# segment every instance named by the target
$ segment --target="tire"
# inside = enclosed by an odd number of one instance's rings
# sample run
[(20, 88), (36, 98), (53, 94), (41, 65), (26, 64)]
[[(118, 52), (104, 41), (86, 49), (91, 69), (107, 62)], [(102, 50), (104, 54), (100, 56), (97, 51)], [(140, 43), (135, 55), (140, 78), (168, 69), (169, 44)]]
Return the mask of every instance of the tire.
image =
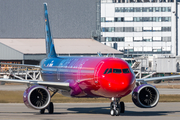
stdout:
[(54, 112), (54, 107), (53, 102), (50, 102), (49, 106), (48, 107), (49, 114), (53, 114)]
[(114, 116), (116, 111), (113, 109), (110, 110), (110, 115), (113, 116)]
[(41, 109), (40, 112), (40, 114), (44, 114), (45, 113), (45, 109)]
[(119, 116), (120, 114), (120, 109), (118, 107), (116, 110), (116, 116)]
[(120, 113), (124, 113), (125, 111), (125, 107), (124, 102), (120, 102)]

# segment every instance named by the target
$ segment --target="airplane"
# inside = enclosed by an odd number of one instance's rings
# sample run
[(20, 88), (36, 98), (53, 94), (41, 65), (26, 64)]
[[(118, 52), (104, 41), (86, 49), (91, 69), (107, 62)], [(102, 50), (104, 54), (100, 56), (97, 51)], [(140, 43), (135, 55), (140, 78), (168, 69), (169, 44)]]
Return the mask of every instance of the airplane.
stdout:
[[(57, 93), (60, 93), (66, 96), (82, 98), (95, 98), (99, 97), (108, 98), (111, 100), (110, 107), (110, 116), (119, 116), (120, 114), (125, 112), (125, 107), (124, 102), (120, 101), (122, 97), (126, 96), (131, 93), (133, 102), (137, 107), (144, 108), (150, 108), (154, 107), (158, 104), (159, 98), (159, 93), (156, 87), (146, 83), (149, 81), (163, 80), (170, 79), (180, 78), (180, 75), (169, 76), (163, 77), (158, 77), (142, 79), (136, 79), (135, 75), (133, 71), (126, 61), (119, 58), (111, 57), (69, 57), (57, 56), (51, 34), (49, 20), (48, 16), (47, 3), (44, 3), (45, 28), (46, 38), (46, 50), (47, 58), (43, 59), (39, 65), (31, 65), (17, 64), (0, 63), (1, 64), (6, 64), (6, 65), (31, 67), (40, 68), (42, 79), (44, 81), (32, 80), (4, 79), (0, 79), (0, 82), (6, 82), (27, 84), (29, 87), (24, 91), (23, 98), (24, 104), (28, 107), (36, 110), (40, 110), (41, 115), (45, 113), (46, 108), (50, 114), (54, 113), (54, 106), (50, 99)], [(51, 90), (52, 94), (49, 94)]]

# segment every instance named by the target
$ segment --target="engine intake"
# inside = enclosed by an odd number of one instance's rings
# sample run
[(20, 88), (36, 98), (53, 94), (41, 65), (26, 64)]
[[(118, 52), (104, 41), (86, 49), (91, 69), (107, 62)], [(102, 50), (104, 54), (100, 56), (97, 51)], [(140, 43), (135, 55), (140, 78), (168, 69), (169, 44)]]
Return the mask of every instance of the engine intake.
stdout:
[(37, 86), (33, 86), (26, 89), (23, 95), (23, 99), (24, 103), (27, 107), (32, 108), (38, 110), (46, 108), (49, 104), (50, 103), (50, 99), (51, 99), (49, 91), (44, 87), (43, 86), (35, 85)]
[(157, 88), (149, 84), (143, 84), (141, 85), (136, 87), (133, 92), (132, 95), (132, 100), (136, 106), (143, 108), (150, 108), (154, 107), (158, 104), (159, 98), (159, 93), (157, 89), (155, 89)]

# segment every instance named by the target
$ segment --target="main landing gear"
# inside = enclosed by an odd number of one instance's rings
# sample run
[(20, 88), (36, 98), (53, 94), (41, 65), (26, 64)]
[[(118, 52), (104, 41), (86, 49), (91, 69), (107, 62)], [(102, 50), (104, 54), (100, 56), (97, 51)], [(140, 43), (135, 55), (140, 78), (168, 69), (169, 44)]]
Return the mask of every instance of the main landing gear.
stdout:
[(45, 109), (47, 109), (49, 113), (49, 114), (53, 114), (54, 112), (54, 107), (53, 102), (50, 102), (50, 103), (47, 108), (43, 109), (40, 110), (40, 114), (44, 114), (45, 113)]
[[(53, 102), (50, 102), (47, 108), (43, 109), (40, 110), (40, 114), (44, 114), (46, 109), (47, 109), (49, 114), (53, 114), (54, 112), (54, 107)], [(55, 90), (53, 94), (52, 93), (51, 98), (58, 92), (58, 88), (57, 90)]]
[(110, 115), (112, 116), (116, 116), (114, 115), (118, 116), (121, 114), (119, 113), (124, 113), (125, 111), (125, 107), (124, 102), (120, 102), (119, 104), (120, 98), (114, 98), (114, 97), (110, 100), (112, 101), (110, 105), (111, 110), (110, 111)]

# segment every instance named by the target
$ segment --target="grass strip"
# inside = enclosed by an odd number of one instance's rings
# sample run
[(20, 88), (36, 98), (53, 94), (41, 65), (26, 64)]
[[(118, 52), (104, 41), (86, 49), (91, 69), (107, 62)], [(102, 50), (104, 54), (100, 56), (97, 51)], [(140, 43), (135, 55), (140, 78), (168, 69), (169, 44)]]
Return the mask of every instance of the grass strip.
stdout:
[[(51, 101), (55, 103), (110, 103), (110, 100), (107, 98), (76, 98), (66, 97), (60, 94), (56, 94), (52, 99)], [(23, 91), (0, 91), (0, 103), (23, 103)], [(180, 95), (160, 95), (160, 99), (159, 102), (180, 102)], [(121, 101), (128, 102), (132, 102), (131, 95), (129, 95), (127, 96), (122, 98)]]

